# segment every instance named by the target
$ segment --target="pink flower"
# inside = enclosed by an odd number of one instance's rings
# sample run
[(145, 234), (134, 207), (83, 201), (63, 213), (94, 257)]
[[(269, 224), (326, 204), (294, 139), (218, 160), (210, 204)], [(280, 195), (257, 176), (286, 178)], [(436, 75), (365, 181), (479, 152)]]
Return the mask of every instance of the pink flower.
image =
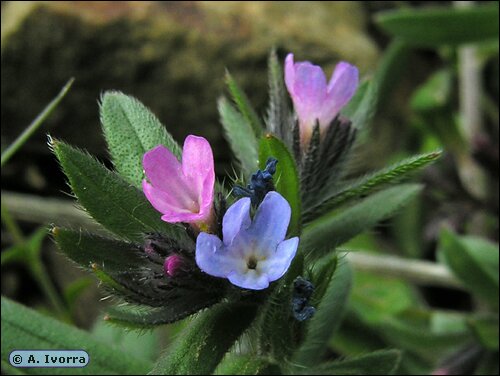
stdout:
[(147, 179), (143, 181), (143, 191), (154, 208), (163, 214), (161, 219), (170, 223), (183, 222), (197, 225), (206, 224), (211, 221), (215, 179), (213, 153), (207, 140), (201, 137), (190, 135), (186, 138), (183, 149), (182, 163), (165, 147), (160, 145), (145, 153), (143, 159), (143, 165)]
[(294, 57), (291, 53), (286, 57), (285, 64), (285, 82), (292, 99), (299, 121), (301, 144), (306, 146), (309, 142), (317, 120), (320, 126), (320, 133), (324, 135), (324, 131), (338, 114), (343, 107), (347, 104), (354, 94), (358, 85), (358, 69), (354, 66), (346, 62), (339, 62), (335, 68), (329, 83), (327, 84), (325, 74), (321, 68), (309, 62), (302, 62), (294, 63)]

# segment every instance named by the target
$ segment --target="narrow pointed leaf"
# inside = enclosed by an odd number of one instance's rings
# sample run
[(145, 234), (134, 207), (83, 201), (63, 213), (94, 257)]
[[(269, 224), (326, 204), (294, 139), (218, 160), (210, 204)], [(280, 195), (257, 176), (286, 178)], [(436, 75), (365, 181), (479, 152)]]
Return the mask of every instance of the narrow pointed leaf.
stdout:
[(261, 121), (243, 90), (239, 86), (229, 72), (226, 72), (226, 83), (231, 94), (232, 98), (236, 105), (240, 113), (246, 120), (251, 126), (253, 130), (256, 137), (260, 137), (263, 131), (263, 127)]
[(151, 111), (136, 99), (120, 92), (110, 91), (103, 95), (100, 106), (100, 114), (103, 130), (113, 162), (118, 173), (120, 174), (134, 185), (139, 187), (144, 177), (142, 162), (143, 155), (156, 146), (161, 144), (165, 146), (180, 159), (182, 153), (181, 148)]
[(426, 47), (437, 47), (443, 45), (456, 45), (466, 43), (484, 42), (498, 39), (499, 33), (499, 12), (497, 3), (465, 8), (458, 8), (446, 7), (422, 9), (407, 9), (395, 10), (379, 13), (375, 18), (376, 23), (386, 32), (412, 45)]
[(218, 102), (218, 108), (220, 117), (225, 133), (227, 139), (233, 152), (240, 163), (243, 172), (248, 178), (257, 169), (258, 163), (258, 141), (252, 128), (245, 118), (224, 98), (220, 98)]
[[(152, 366), (147, 361), (135, 358), (133, 354), (126, 353), (111, 345), (95, 340), (91, 334), (46, 316), (3, 297), (1, 301), (2, 321), (1, 352), (3, 361), (8, 361), (10, 351), (17, 349), (41, 349), (52, 350), (71, 349), (83, 349), (89, 354), (90, 362), (85, 368), (50, 368), (51, 374), (146, 374)], [(44, 368), (23, 369), (31, 374), (45, 374)]]
[(150, 374), (211, 375), (222, 359), (237, 339), (255, 318), (256, 306), (237, 303), (228, 303), (219, 305), (202, 313), (188, 326), (167, 351), (158, 361)]
[(133, 241), (142, 241), (144, 232), (160, 232), (176, 238), (184, 239), (186, 235), (184, 230), (179, 226), (168, 224), (160, 220), (161, 214), (156, 211), (147, 200), (142, 192), (118, 175), (109, 170), (94, 158), (88, 154), (59, 141), (53, 141), (52, 147), (68, 179), (72, 189), (81, 204), (97, 222), (113, 233), (125, 239)]
[(302, 344), (293, 357), (292, 363), (301, 366), (312, 366), (318, 364), (321, 360), (327, 349), (327, 344), (332, 336), (339, 327), (342, 321), (347, 305), (348, 298), (352, 283), (352, 272), (349, 264), (345, 261), (341, 261), (338, 265), (325, 293), (321, 301), (317, 307), (317, 311), (308, 324), (306, 336)]
[(293, 119), (289, 103), (288, 94), (285, 86), (282, 65), (279, 61), (276, 52), (273, 50), (270, 55), (268, 61), (269, 100), (269, 106), (268, 104), (266, 123), (268, 131), (274, 134), (283, 141), (287, 146), (292, 147), (293, 141)]
[(317, 367), (314, 367), (308, 371), (308, 374), (321, 375), (394, 375), (398, 370), (402, 355), (400, 351), (396, 350), (383, 350), (339, 361), (330, 362), (324, 363)]
[(339, 192), (335, 193), (320, 204), (310, 210), (305, 217), (310, 219), (318, 216), (328, 211), (338, 207), (355, 198), (367, 195), (387, 184), (398, 183), (409, 175), (434, 162), (441, 156), (442, 151), (437, 151), (411, 157), (397, 163), (393, 165), (363, 177), (341, 189)]
[(309, 223), (304, 229), (302, 234), (300, 247), (307, 253), (307, 255), (316, 259), (320, 257), (333, 248), (343, 243), (362, 232), (371, 228), (380, 221), (389, 217), (404, 205), (422, 190), (422, 186), (417, 184), (403, 184), (397, 186), (391, 187), (376, 193), (364, 199), (358, 203), (341, 211), (333, 211)]
[(259, 160), (260, 168), (264, 170), (266, 161), (269, 157), (273, 157), (278, 160), (276, 172), (274, 175), (274, 183), (277, 191), (287, 200), (291, 207), (292, 211), (291, 219), (288, 231), (291, 237), (300, 233), (301, 216), (300, 197), (300, 183), (296, 165), (294, 159), (285, 145), (278, 139), (269, 133), (261, 139), (259, 150)]
[(85, 268), (90, 269), (94, 263), (100, 266), (101, 269), (109, 272), (118, 272), (140, 267), (145, 264), (145, 257), (140, 253), (137, 245), (114, 239), (110, 239), (89, 234), (82, 231), (77, 231), (61, 228), (54, 228), (52, 232), (58, 246), (68, 257)]

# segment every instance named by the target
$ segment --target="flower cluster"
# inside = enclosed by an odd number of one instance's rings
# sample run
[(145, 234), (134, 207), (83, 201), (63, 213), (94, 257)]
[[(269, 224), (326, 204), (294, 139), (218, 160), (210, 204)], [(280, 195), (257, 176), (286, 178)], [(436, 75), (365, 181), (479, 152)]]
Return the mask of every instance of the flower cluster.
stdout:
[[(154, 208), (162, 213), (162, 221), (189, 224), (196, 239), (194, 259), (199, 270), (213, 277), (224, 278), (236, 286), (250, 290), (262, 290), (285, 274), (296, 254), (299, 242), (298, 236), (285, 240), (291, 215), (291, 208), (286, 199), (274, 190), (273, 178), (278, 161), (272, 157), (268, 159), (264, 170), (259, 170), (253, 174), (247, 187), (235, 186), (232, 193), (237, 197), (242, 197), (231, 205), (223, 215), (222, 221), (217, 221), (216, 207), (214, 203), (215, 179), (213, 154), (209, 144), (204, 138), (190, 135), (185, 140), (181, 161), (168, 149), (160, 145), (145, 153), (143, 163), (146, 178), (142, 184), (144, 193)], [(338, 63), (328, 84), (322, 69), (308, 62), (295, 63), (293, 54), (289, 54), (285, 61), (285, 82), (292, 99), (299, 123), (301, 143), (305, 146), (310, 142), (314, 127), (318, 126), (322, 137), (343, 106), (352, 98), (358, 83), (358, 72), (356, 67), (344, 62)], [(307, 305), (313, 287), (302, 280), (295, 283), (296, 294), (293, 304), (294, 315), (299, 320), (308, 319), (314, 312), (314, 308)], [(169, 253), (164, 262), (164, 273), (171, 279), (186, 271), (189, 260), (175, 253)], [(252, 219), (252, 206), (257, 209)]]
[[(273, 190), (272, 176), (275, 172), (277, 160), (270, 158), (264, 171), (259, 170), (252, 177), (252, 182), (245, 191), (249, 196), (236, 201), (225, 213), (222, 223), (223, 241), (209, 231), (215, 231), (214, 198), (214, 171), (213, 154), (207, 141), (203, 137), (187, 136), (183, 150), (182, 163), (165, 147), (159, 146), (146, 153), (142, 159), (147, 179), (143, 181), (143, 189), (147, 198), (155, 208), (162, 213), (162, 220), (172, 223), (181, 222), (191, 224), (195, 230), (204, 230), (197, 235), (195, 259), (198, 266), (202, 271), (214, 277), (227, 278), (232, 284), (245, 289), (260, 290), (268, 287), (270, 282), (277, 280), (286, 272), (298, 248), (298, 237), (285, 240), (291, 214), (290, 205), (281, 195)], [(169, 277), (173, 277), (183, 270), (183, 258), (173, 253), (164, 260), (164, 270)], [(252, 220), (250, 213), (251, 203), (259, 206)]]

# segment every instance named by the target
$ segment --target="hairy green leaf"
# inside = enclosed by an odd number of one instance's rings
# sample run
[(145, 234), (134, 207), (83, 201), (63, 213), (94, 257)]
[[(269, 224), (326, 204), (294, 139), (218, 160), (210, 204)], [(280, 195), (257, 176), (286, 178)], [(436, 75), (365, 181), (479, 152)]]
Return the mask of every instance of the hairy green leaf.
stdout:
[(353, 199), (359, 197), (364, 196), (385, 185), (399, 182), (410, 174), (415, 172), (431, 163), (435, 162), (441, 155), (441, 150), (414, 156), (361, 178), (354, 182), (342, 188), (339, 192), (335, 193), (320, 204), (310, 210), (305, 218), (312, 218), (340, 206)]
[(292, 363), (301, 366), (313, 366), (320, 362), (327, 349), (327, 344), (332, 336), (339, 327), (342, 321), (344, 315), (348, 300), (352, 282), (352, 272), (348, 263), (344, 260), (340, 260), (333, 276), (331, 279), (327, 289), (318, 306), (315, 314), (310, 320), (307, 327), (307, 334), (302, 344), (293, 356)]
[(396, 350), (382, 350), (364, 355), (339, 361), (327, 362), (308, 370), (307, 374), (316, 375), (392, 375), (396, 374), (402, 355), (400, 351)]
[(263, 131), (263, 127), (260, 119), (250, 103), (246, 95), (233, 78), (227, 70), (226, 75), (226, 83), (231, 94), (232, 98), (236, 105), (240, 113), (246, 120), (251, 126), (253, 130), (256, 137), (260, 137)]
[[(50, 368), (50, 374), (146, 374), (152, 366), (147, 361), (135, 358), (134, 354), (126, 353), (111, 345), (97, 341), (88, 333), (64, 323), (55, 320), (3, 297), (1, 301), (2, 321), (1, 352), (3, 361), (8, 361), (10, 351), (17, 349), (44, 349), (48, 350), (75, 349), (85, 350), (90, 355), (90, 363), (84, 368)], [(48, 369), (40, 368), (23, 369), (30, 374), (46, 374)]]
[(281, 374), (279, 366), (266, 358), (254, 355), (246, 355), (228, 354), (216, 370), (215, 374), (218, 375), (279, 375)]
[(258, 142), (254, 132), (251, 126), (247, 121), (223, 96), (218, 102), (218, 109), (222, 124), (227, 138), (233, 152), (240, 163), (242, 171), (243, 171), (246, 177), (248, 177), (257, 170), (258, 162)]
[(144, 233), (151, 232), (159, 232), (175, 238), (182, 239), (186, 237), (185, 232), (182, 227), (165, 223), (160, 219), (161, 214), (156, 211), (147, 200), (142, 191), (133, 186), (115, 173), (109, 170), (94, 158), (88, 154), (59, 141), (52, 140), (52, 147), (68, 179), (72, 189), (81, 204), (97, 222), (113, 233), (125, 239), (142, 242)]
[(305, 251), (307, 255), (315, 259), (319, 258), (330, 250), (343, 243), (362, 232), (370, 228), (380, 221), (387, 218), (393, 214), (417, 194), (421, 191), (422, 186), (417, 184), (402, 184), (378, 192), (364, 199), (358, 203), (339, 212), (335, 211), (329, 213), (309, 223), (304, 229), (301, 238), (301, 243), (300, 247)]
[(278, 160), (276, 172), (274, 175), (274, 183), (277, 191), (287, 200), (290, 205), (292, 210), (291, 219), (288, 231), (291, 237), (300, 234), (301, 215), (300, 200), (300, 184), (295, 161), (286, 146), (278, 139), (269, 133), (261, 139), (259, 150), (259, 164), (261, 169), (264, 169), (266, 162), (269, 157), (273, 157)]
[(158, 361), (150, 374), (159, 374), (204, 375), (212, 374), (226, 353), (238, 338), (254, 319), (256, 314), (256, 306), (239, 303), (224, 303), (202, 313), (188, 326), (167, 351)]
[(156, 146), (162, 144), (180, 159), (182, 153), (181, 148), (151, 111), (136, 99), (120, 92), (108, 91), (103, 95), (100, 105), (100, 116), (104, 133), (113, 162), (119, 174), (136, 186), (140, 186), (144, 176), (142, 164), (143, 155)]
[(379, 13), (375, 18), (376, 23), (386, 32), (412, 45), (426, 47), (437, 47), (443, 45), (455, 45), (467, 43), (484, 42), (492, 40), (498, 40), (499, 30), (499, 20), (498, 3), (479, 6), (475, 6), (468, 8), (437, 7), (425, 9), (405, 9), (395, 10)]
[(137, 268), (145, 264), (146, 258), (139, 253), (139, 249), (137, 245), (125, 242), (119, 240), (106, 238), (89, 234), (82, 231), (77, 231), (61, 228), (54, 228), (52, 232), (58, 246), (69, 258), (87, 269), (91, 269), (93, 264), (97, 264), (101, 270), (108, 272), (118, 272), (127, 270), (131, 268)]
[(275, 49), (270, 54), (268, 61), (269, 100), (266, 122), (267, 130), (283, 140), (286, 145), (291, 148), (293, 143), (293, 134), (292, 130), (294, 126), (293, 122), (293, 118), (289, 104), (288, 94), (285, 86), (282, 65), (279, 61)]

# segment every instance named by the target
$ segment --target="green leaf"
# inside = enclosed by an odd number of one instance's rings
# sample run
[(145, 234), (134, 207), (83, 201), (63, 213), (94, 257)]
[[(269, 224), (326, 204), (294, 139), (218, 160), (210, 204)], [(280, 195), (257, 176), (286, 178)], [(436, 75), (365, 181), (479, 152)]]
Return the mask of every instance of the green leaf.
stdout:
[(315, 315), (311, 318), (307, 327), (307, 334), (302, 344), (294, 355), (292, 363), (301, 366), (313, 366), (321, 361), (327, 349), (327, 344), (332, 336), (339, 327), (342, 321), (344, 315), (348, 300), (352, 282), (352, 271), (349, 265), (346, 261), (340, 261), (325, 293), (317, 308)]
[(48, 230), (46, 226), (42, 226), (29, 236), (25, 244), (19, 245), (15, 245), (6, 250), (2, 251), (1, 256), (1, 265), (5, 265), (11, 262), (22, 262), (31, 268), (37, 268), (39, 263), (41, 262), (40, 255), (42, 244), (48, 233)]
[(384, 321), (387, 317), (398, 315), (416, 304), (417, 300), (413, 292), (410, 288), (407, 283), (397, 279), (360, 271), (356, 271), (354, 282), (354, 286), (351, 298), (351, 307), (365, 322), (374, 325)]
[(171, 347), (158, 361), (150, 374), (160, 374), (205, 375), (212, 374), (226, 353), (236, 340), (251, 323), (256, 316), (256, 306), (239, 303), (224, 303), (202, 313), (184, 330)]
[(78, 299), (90, 286), (94, 285), (95, 281), (88, 277), (84, 277), (76, 280), (72, 282), (65, 288), (63, 293), (66, 304), (73, 313), (76, 308), (76, 303)]
[(95, 323), (92, 329), (92, 333), (93, 337), (99, 340), (115, 346), (128, 353), (132, 353), (141, 359), (146, 359), (149, 361), (153, 361), (159, 356), (161, 348), (161, 334), (159, 331), (147, 330), (149, 331), (134, 332), (123, 330), (123, 328), (116, 327), (99, 318)]
[(409, 9), (393, 10), (377, 14), (375, 20), (380, 27), (389, 34), (415, 46), (428, 47), (437, 47), (443, 45), (455, 45), (467, 43), (479, 43), (494, 40), (498, 40), (499, 20), (498, 4), (493, 4), (466, 8), (437, 7), (425, 9)]
[(294, 126), (293, 116), (289, 104), (289, 95), (285, 87), (283, 70), (281, 62), (279, 61), (275, 50), (272, 50), (268, 60), (269, 103), (266, 120), (267, 130), (273, 134), (277, 135), (287, 145), (291, 146), (293, 142), (293, 134), (292, 130)]
[(379, 188), (387, 184), (391, 184), (399, 182), (411, 174), (437, 160), (442, 154), (440, 150), (411, 157), (385, 168), (361, 178), (343, 188), (332, 196), (323, 201), (322, 203), (311, 209), (306, 218), (310, 218), (319, 215), (336, 207), (338, 207), (355, 198), (367, 195)]
[(236, 105), (241, 115), (245, 118), (248, 123), (252, 128), (256, 137), (259, 138), (263, 131), (263, 127), (261, 121), (249, 101), (246, 95), (233, 78), (227, 70), (226, 72), (226, 83), (231, 94), (232, 98)]
[(108, 91), (103, 95), (100, 105), (100, 116), (104, 133), (113, 162), (118, 172), (135, 186), (140, 186), (144, 176), (142, 164), (143, 155), (156, 146), (161, 144), (168, 148), (179, 159), (182, 153), (181, 148), (151, 111), (136, 99), (120, 92)]
[[(55, 320), (3, 297), (1, 301), (2, 321), (1, 352), (3, 361), (8, 361), (10, 352), (15, 349), (44, 349), (48, 350), (75, 349), (85, 350), (89, 354), (90, 360), (89, 364), (83, 369), (75, 368), (51, 368), (50, 373), (55, 374), (144, 374), (152, 367), (148, 362), (137, 358), (132, 354), (123, 352), (113, 346), (95, 340), (92, 335), (79, 329)], [(45, 374), (48, 370), (41, 368), (23, 369), (30, 374)]]
[(279, 375), (281, 374), (279, 366), (270, 361), (269, 359), (252, 354), (250, 355), (228, 354), (216, 370), (215, 374), (218, 375)]
[(261, 310), (261, 316), (259, 317), (260, 333), (259, 343), (264, 352), (277, 361), (281, 361), (288, 358), (296, 347), (297, 343), (298, 334), (302, 329), (299, 323), (292, 315), (292, 307), (293, 283), (296, 277), (302, 275), (304, 267), (303, 256), (299, 252), (295, 257), (285, 276), (279, 281), (270, 295), (265, 306)]
[(228, 141), (234, 154), (240, 163), (242, 171), (243, 171), (246, 177), (248, 177), (257, 170), (258, 162), (258, 142), (254, 132), (251, 126), (247, 121), (225, 98), (221, 97), (218, 102), (218, 109), (222, 124)]
[(471, 293), (484, 299), (495, 308), (498, 309), (499, 303), (499, 251), (498, 244), (491, 243), (481, 238), (469, 236), (459, 236), (448, 230), (444, 229), (441, 233), (440, 237), (438, 253), (441, 260), (445, 262), (456, 276), (462, 281), (464, 285)]
[(400, 351), (396, 350), (381, 350), (368, 354), (340, 361), (327, 362), (317, 367), (310, 369), (307, 374), (322, 375), (394, 375), (398, 370), (402, 355)]
[(413, 110), (423, 113), (427, 113), (445, 108), (449, 105), (453, 94), (453, 82), (454, 76), (451, 69), (441, 69), (434, 73), (412, 94), (411, 102), (410, 104)]
[(470, 319), (468, 323), (476, 336), (482, 344), (482, 345), (491, 350), (499, 350), (499, 323), (498, 314), (496, 317), (492, 315), (493, 316), (484, 316), (474, 317)]
[(139, 267), (145, 264), (145, 258), (141, 256), (136, 245), (117, 240), (88, 234), (82, 231), (77, 231), (61, 228), (53, 228), (53, 235), (59, 248), (71, 259), (82, 266), (88, 269), (92, 269), (93, 263), (98, 264), (100, 269), (106, 272), (119, 272)]
[(277, 168), (273, 180), (277, 191), (287, 200), (291, 207), (292, 213), (288, 233), (292, 236), (298, 235), (300, 232), (301, 217), (300, 198), (300, 187), (299, 178), (295, 161), (286, 146), (278, 139), (268, 133), (265, 137), (261, 138), (259, 150), (259, 164), (261, 169), (264, 169), (266, 162), (269, 157), (273, 157), (278, 160)]
[(355, 127), (362, 131), (366, 129), (377, 111), (381, 106), (390, 96), (393, 86), (397, 84), (406, 64), (405, 63), (408, 58), (410, 50), (407, 45), (396, 40), (391, 43), (384, 53), (373, 78), (370, 82), (363, 83), (358, 89), (355, 95), (348, 104), (342, 109), (342, 114), (350, 119)]
[(173, 225), (160, 221), (161, 214), (155, 210), (147, 200), (143, 192), (133, 186), (115, 173), (109, 170), (94, 158), (88, 154), (59, 141), (52, 140), (52, 147), (68, 179), (72, 189), (81, 204), (97, 222), (113, 233), (125, 239), (142, 242), (144, 233), (151, 232), (159, 232), (178, 239), (186, 238), (185, 231), (179, 226)]
[(335, 211), (329, 213), (309, 223), (304, 229), (301, 238), (301, 249), (304, 249), (307, 255), (316, 259), (320, 257), (330, 250), (373, 226), (378, 222), (389, 217), (404, 205), (417, 194), (422, 190), (422, 186), (417, 184), (402, 184), (378, 192), (364, 199), (360, 202), (339, 212)]

